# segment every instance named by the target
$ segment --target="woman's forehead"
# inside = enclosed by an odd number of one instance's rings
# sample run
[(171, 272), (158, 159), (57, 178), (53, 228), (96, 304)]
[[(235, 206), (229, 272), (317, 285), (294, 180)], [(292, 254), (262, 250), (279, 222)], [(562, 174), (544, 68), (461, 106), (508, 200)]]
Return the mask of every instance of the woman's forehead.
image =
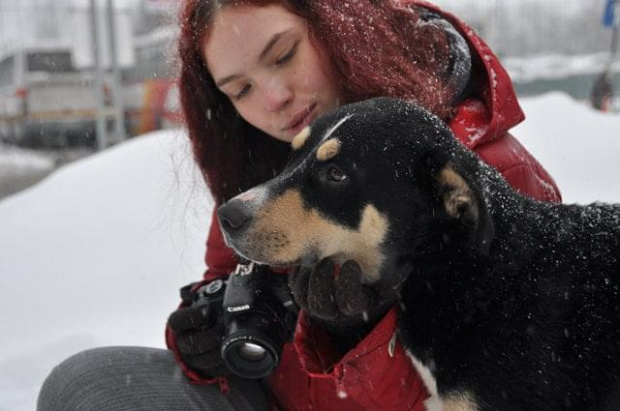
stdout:
[(214, 78), (219, 75), (227, 75), (223, 73), (217, 73), (219, 67), (227, 68), (232, 67), (233, 71), (242, 69), (249, 59), (258, 59), (263, 51), (275, 37), (282, 33), (298, 30), (306, 30), (305, 20), (278, 4), (273, 4), (261, 7), (255, 6), (224, 7), (217, 10), (214, 14), (203, 44), (203, 53)]

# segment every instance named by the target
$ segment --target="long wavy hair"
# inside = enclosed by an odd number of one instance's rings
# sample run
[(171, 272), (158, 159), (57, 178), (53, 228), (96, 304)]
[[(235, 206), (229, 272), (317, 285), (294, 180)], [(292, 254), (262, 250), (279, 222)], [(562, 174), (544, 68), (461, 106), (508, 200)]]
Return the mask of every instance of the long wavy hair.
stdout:
[(442, 32), (433, 25), (417, 24), (420, 16), (413, 0), (358, 0), (354, 3), (334, 0), (184, 0), (180, 13), (180, 34), (179, 43), (180, 71), (179, 84), (181, 107), (195, 159), (217, 203), (221, 203), (241, 192), (272, 177), (283, 168), (289, 152), (289, 145), (273, 138), (249, 124), (239, 116), (229, 99), (218, 90), (204, 60), (202, 44), (208, 32), (212, 15), (217, 8), (247, 5), (264, 6), (270, 4), (280, 4), (293, 13), (307, 20), (312, 42), (321, 42), (327, 51), (340, 81), (345, 103), (380, 96), (398, 97), (415, 101), (447, 121), (451, 114), (448, 93), (438, 74), (449, 62), (449, 46)]

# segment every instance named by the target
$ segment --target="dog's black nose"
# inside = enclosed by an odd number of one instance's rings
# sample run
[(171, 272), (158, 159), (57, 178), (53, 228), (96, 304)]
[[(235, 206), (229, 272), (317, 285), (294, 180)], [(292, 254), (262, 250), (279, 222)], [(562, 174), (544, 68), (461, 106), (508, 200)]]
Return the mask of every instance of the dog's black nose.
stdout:
[(218, 218), (222, 229), (228, 231), (238, 231), (248, 224), (252, 217), (251, 212), (246, 202), (239, 199), (233, 199), (218, 208)]

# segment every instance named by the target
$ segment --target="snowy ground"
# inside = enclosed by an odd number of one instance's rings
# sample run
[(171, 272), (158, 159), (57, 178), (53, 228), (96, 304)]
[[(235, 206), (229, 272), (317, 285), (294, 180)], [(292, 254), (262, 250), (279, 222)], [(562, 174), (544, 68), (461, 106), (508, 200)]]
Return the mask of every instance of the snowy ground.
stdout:
[(70, 148), (48, 151), (43, 151), (24, 149), (9, 145), (0, 143), (0, 200), (3, 198), (18, 192), (36, 183), (44, 178), (58, 168), (66, 164), (92, 154), (92, 149), (82, 148)]
[[(147, 135), (64, 167), (28, 190), (0, 201), (0, 325), (4, 332), (0, 344), (0, 411), (33, 411), (38, 390), (45, 376), (56, 363), (81, 349), (109, 345), (145, 345), (163, 347), (164, 321), (177, 304), (177, 288), (200, 277), (203, 269), (202, 256), (212, 203), (191, 161), (180, 131), (166, 131)], [(620, 202), (620, 116), (599, 114), (559, 93), (521, 101), (529, 119), (513, 131), (556, 178), (566, 201), (583, 203), (599, 200)]]
[(53, 365), (70, 354), (88, 347), (118, 344), (163, 346), (163, 326), (169, 312), (178, 305), (177, 289), (181, 286), (200, 277), (204, 266), (201, 262), (212, 202), (205, 194), (204, 185), (194, 171), (186, 145), (179, 132), (168, 131), (137, 138), (100, 154), (67, 165), (26, 191), (0, 201), (0, 321), (3, 337), (0, 341), (0, 411), (33, 411), (38, 387)]
[(603, 113), (593, 110), (586, 106), (575, 102), (565, 95), (558, 93), (552, 93), (541, 97), (522, 99), (521, 102), (527, 117), (526, 121), (514, 129), (513, 133), (543, 165), (555, 179), (562, 193), (564, 202), (587, 203), (597, 201), (615, 202), (620, 203), (620, 180), (618, 176), (620, 169), (620, 115)]
[(6, 145), (0, 143), (0, 199), (17, 192), (39, 181), (54, 170), (55, 164), (52, 158), (48, 156)]
[[(502, 63), (508, 71), (513, 81), (524, 83), (530, 81), (548, 79), (556, 79), (583, 74), (599, 74), (603, 72), (609, 60), (609, 53), (599, 53), (580, 55), (559, 55), (547, 54), (539, 56), (529, 56), (525, 58), (506, 58), (502, 59)], [(616, 73), (620, 72), (620, 61), (617, 61), (611, 65), (612, 72)]]

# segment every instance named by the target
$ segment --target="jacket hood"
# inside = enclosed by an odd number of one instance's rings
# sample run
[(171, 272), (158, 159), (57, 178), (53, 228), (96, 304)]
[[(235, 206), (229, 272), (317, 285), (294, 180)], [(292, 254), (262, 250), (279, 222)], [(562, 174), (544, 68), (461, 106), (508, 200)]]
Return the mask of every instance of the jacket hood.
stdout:
[(469, 149), (491, 141), (503, 135), (510, 129), (524, 120), (525, 116), (518, 102), (510, 77), (493, 52), (485, 42), (462, 20), (430, 3), (420, 0), (403, 0), (402, 5), (420, 6), (440, 15), (452, 24), (466, 40), (470, 48), (473, 66), (472, 71), (472, 81), (474, 85), (476, 100), (470, 99), (457, 106), (455, 115), (450, 124), (455, 133)]

